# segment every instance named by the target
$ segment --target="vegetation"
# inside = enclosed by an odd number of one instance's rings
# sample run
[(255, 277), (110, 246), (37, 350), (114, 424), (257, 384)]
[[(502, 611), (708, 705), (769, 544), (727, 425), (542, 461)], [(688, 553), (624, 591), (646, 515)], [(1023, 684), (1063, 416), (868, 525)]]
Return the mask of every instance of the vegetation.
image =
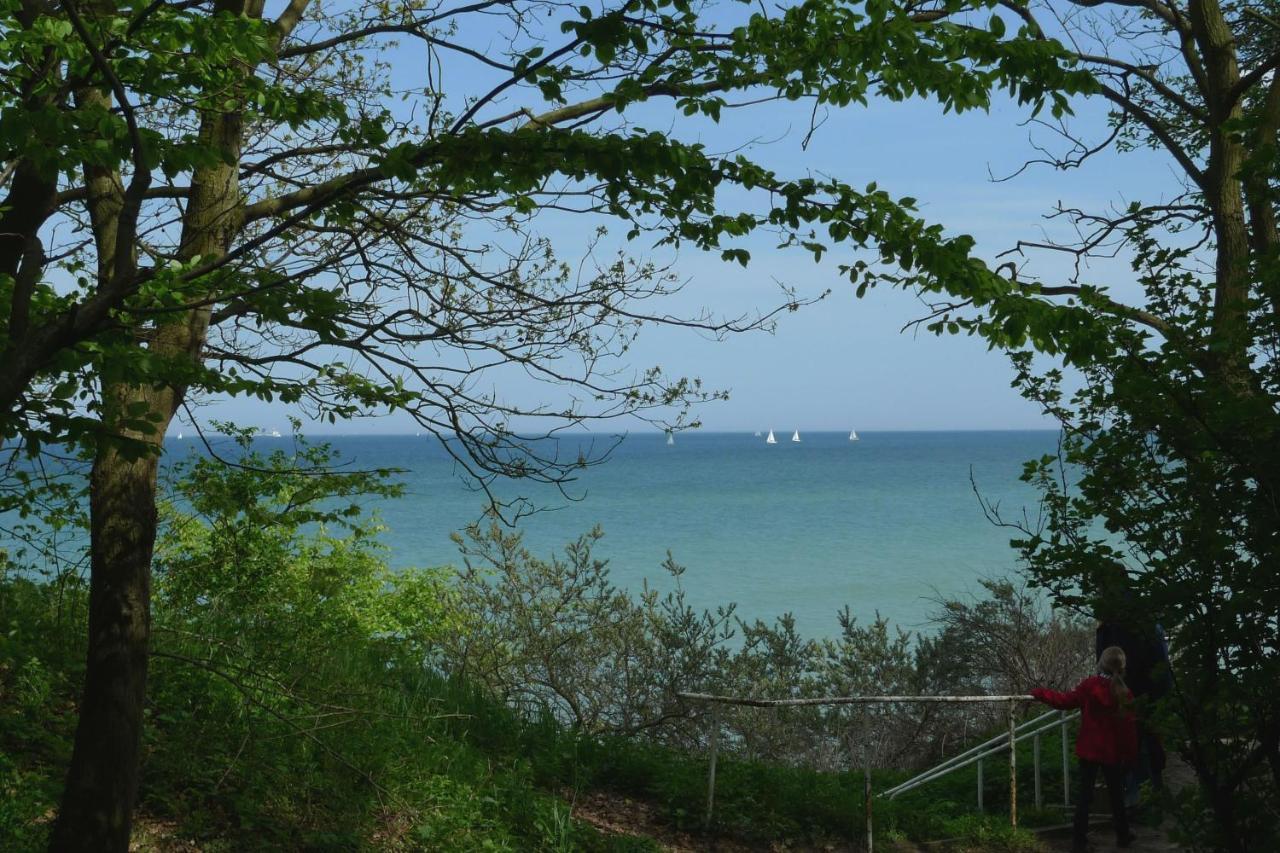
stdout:
[[(693, 615), (678, 592), (633, 601), (609, 586), (604, 566), (577, 544), (567, 551), (592, 579), (586, 590), (569, 562), (545, 561), (511, 574), (386, 569), (374, 523), (358, 510), (358, 500), (392, 490), (375, 471), (301, 475), (336, 463), (327, 447), (298, 444), (294, 452), (258, 453), (246, 432), (235, 465), (195, 455), (173, 469), (174, 499), (166, 503), (157, 556), (155, 645), (140, 788), (144, 846), (193, 842), (206, 849), (645, 850), (651, 839), (600, 833), (576, 817), (590, 795), (639, 798), (655, 811), (658, 829), (701, 833), (705, 800), (707, 719), (668, 692), (620, 693), (611, 687), (623, 649), (632, 648), (636, 667), (670, 690), (718, 684), (731, 691), (773, 690), (776, 684), (752, 680), (778, 671), (785, 656), (777, 639), (791, 624), (748, 626), (742, 645), (680, 659), (673, 625), (708, 625), (709, 614)], [(15, 556), (6, 558), (0, 586), (0, 687), (11, 700), (0, 713), (0, 847), (36, 850), (45, 842), (74, 732), (87, 589), (75, 573), (38, 580)], [(842, 843), (862, 835), (860, 755), (839, 752), (852, 720), (744, 715), (724, 720), (714, 832), (750, 842)], [(975, 816), (973, 768), (895, 800), (875, 802), (877, 832), (884, 838), (972, 838), (986, 844), (1022, 844), (999, 817), (1008, 783), (999, 760), (986, 768), (988, 818)], [(578, 600), (574, 617), (517, 623), (501, 618), (513, 610), (533, 614), (553, 595), (526, 596), (513, 608), (514, 585), (544, 584), (560, 600)], [(901, 656), (904, 638), (889, 644), (884, 623), (861, 634), (850, 622), (845, 637), (870, 638), (851, 670)], [(808, 690), (832, 645), (803, 642)], [(546, 651), (573, 635), (595, 654), (546, 658)], [(877, 790), (905, 778), (903, 769), (876, 769)], [(829, 746), (825, 767), (808, 765), (824, 737)], [(666, 710), (661, 720), (628, 727), (654, 707)], [(1044, 787), (1050, 802), (1062, 795), (1051, 772)], [(1032, 799), (1029, 773), (1020, 780), (1024, 807)], [(573, 707), (594, 709), (594, 718), (574, 716)], [(1058, 754), (1051, 736), (1045, 754)]]
[[(705, 750), (709, 733), (708, 709), (679, 698), (680, 691), (767, 698), (895, 694), (1025, 693), (1034, 685), (1072, 686), (1092, 669), (1090, 626), (1071, 614), (1049, 609), (1041, 597), (1008, 581), (985, 581), (985, 597), (940, 602), (937, 635), (923, 636), (892, 628), (883, 618), (862, 626), (845, 610), (838, 615), (840, 631), (835, 638), (817, 640), (801, 637), (789, 613), (771, 622), (738, 620), (731, 603), (711, 612), (690, 607), (678, 582), (686, 570), (669, 556), (664, 566), (673, 586), (664, 596), (650, 588), (637, 600), (610, 582), (607, 562), (595, 554), (603, 531), (593, 531), (548, 560), (530, 554), (518, 535), (496, 527), (472, 527), (458, 540), (467, 564), (447, 588), (462, 616), (439, 633), (435, 659), (444, 670), (483, 688), (509, 705), (549, 713), (563, 724), (587, 733), (626, 736), (684, 750)], [(822, 707), (776, 709), (722, 708), (716, 716), (722, 750), (745, 758), (832, 770), (864, 766), (904, 769), (938, 760), (1004, 723), (1005, 708), (892, 706), (866, 709)]]

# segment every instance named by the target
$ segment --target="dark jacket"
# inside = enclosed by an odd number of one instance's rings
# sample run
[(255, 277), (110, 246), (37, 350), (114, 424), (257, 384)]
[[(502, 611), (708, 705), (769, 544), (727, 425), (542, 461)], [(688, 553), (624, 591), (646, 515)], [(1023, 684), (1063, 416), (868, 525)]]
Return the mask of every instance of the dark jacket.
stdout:
[(1126, 653), (1125, 681), (1136, 697), (1150, 697), (1156, 700), (1168, 692), (1170, 678), (1166, 645), (1163, 638), (1163, 631), (1157, 626), (1154, 636), (1146, 636), (1114, 622), (1102, 622), (1095, 632), (1095, 656), (1100, 659), (1103, 649), (1112, 646), (1118, 646)]
[(1064, 693), (1042, 688), (1032, 689), (1031, 695), (1047, 705), (1061, 710), (1081, 708), (1081, 726), (1076, 745), (1076, 755), (1085, 760), (1106, 765), (1128, 765), (1134, 762), (1137, 752), (1136, 718), (1132, 708), (1123, 709), (1117, 708), (1109, 677), (1097, 675), (1085, 679), (1070, 692)]

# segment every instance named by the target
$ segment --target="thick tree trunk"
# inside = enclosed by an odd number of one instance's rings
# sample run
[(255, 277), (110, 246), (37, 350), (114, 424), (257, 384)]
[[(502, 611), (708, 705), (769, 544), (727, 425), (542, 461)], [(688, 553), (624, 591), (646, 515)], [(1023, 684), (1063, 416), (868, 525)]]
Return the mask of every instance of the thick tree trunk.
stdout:
[[(72, 763), (50, 847), (52, 851), (127, 851), (139, 775), (139, 752), (149, 644), (150, 565), (155, 542), (157, 465), (162, 437), (186, 390), (180, 385), (133, 386), (119, 370), (103, 364), (104, 423), (108, 428), (138, 403), (145, 406), (143, 417), (153, 418), (154, 431), (148, 434), (128, 433), (128, 437), (149, 446), (152, 452), (138, 460), (125, 459), (113, 445), (99, 446), (91, 480), (92, 581), (88, 664)], [(184, 219), (179, 255), (184, 258), (220, 256), (243, 223), (237, 171), (244, 125), (238, 112), (206, 114), (201, 127), (202, 141), (224, 153), (223, 161), (195, 171)], [(118, 175), (87, 167), (85, 176), (102, 280), (120, 273), (113, 254), (117, 241), (122, 186)], [(149, 351), (158, 358), (198, 363), (210, 321), (210, 306), (201, 306), (149, 329)], [(261, 15), (259, 0), (221, 0), (219, 10)], [(105, 96), (90, 91), (85, 98)]]
[(87, 665), (73, 755), (49, 849), (57, 851), (127, 851), (129, 842), (132, 809), (137, 790), (143, 707), (146, 685), (150, 623), (150, 566), (156, 533), (155, 495), (158, 457), (152, 453), (131, 461), (113, 447), (100, 450), (91, 473), (91, 580)]

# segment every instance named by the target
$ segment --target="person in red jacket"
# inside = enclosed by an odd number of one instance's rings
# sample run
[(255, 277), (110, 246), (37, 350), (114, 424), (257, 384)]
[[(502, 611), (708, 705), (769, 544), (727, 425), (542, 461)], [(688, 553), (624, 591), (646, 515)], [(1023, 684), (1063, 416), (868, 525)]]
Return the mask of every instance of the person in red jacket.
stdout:
[(1088, 850), (1087, 837), (1090, 805), (1097, 777), (1100, 771), (1107, 784), (1118, 848), (1128, 848), (1134, 839), (1129, 830), (1125, 800), (1125, 769), (1134, 762), (1137, 752), (1137, 735), (1133, 696), (1124, 681), (1125, 653), (1116, 645), (1103, 650), (1098, 662), (1100, 674), (1084, 679), (1071, 692), (1063, 693), (1043, 688), (1034, 688), (1030, 694), (1039, 701), (1060, 710), (1080, 708), (1081, 724), (1076, 746), (1080, 769), (1080, 788), (1073, 825), (1073, 851)]

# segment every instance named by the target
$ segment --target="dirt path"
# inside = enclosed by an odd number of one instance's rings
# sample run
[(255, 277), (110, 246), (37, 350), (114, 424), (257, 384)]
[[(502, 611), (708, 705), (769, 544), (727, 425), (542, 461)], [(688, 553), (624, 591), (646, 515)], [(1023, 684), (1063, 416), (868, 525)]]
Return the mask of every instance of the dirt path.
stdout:
[(695, 853), (710, 849), (732, 852), (762, 849), (736, 845), (731, 842), (722, 842), (713, 848), (709, 847), (711, 840), (674, 829), (658, 815), (656, 808), (650, 804), (624, 796), (597, 792), (587, 792), (576, 795), (566, 794), (565, 798), (570, 802), (574, 818), (590, 825), (603, 833), (614, 835), (644, 836), (653, 839), (666, 851), (673, 853)]
[[(818, 847), (811, 845), (799, 845), (784, 841), (753, 844), (735, 839), (717, 838), (676, 830), (662, 818), (655, 807), (647, 803), (624, 796), (598, 792), (579, 794), (575, 801), (570, 794), (564, 795), (572, 804), (574, 818), (589, 824), (602, 832), (617, 835), (643, 836), (652, 839), (665, 851), (672, 853), (852, 853), (862, 850), (849, 844), (834, 844)], [(886, 848), (886, 853), (893, 853), (894, 848)], [(882, 853), (878, 844), (876, 853)]]

